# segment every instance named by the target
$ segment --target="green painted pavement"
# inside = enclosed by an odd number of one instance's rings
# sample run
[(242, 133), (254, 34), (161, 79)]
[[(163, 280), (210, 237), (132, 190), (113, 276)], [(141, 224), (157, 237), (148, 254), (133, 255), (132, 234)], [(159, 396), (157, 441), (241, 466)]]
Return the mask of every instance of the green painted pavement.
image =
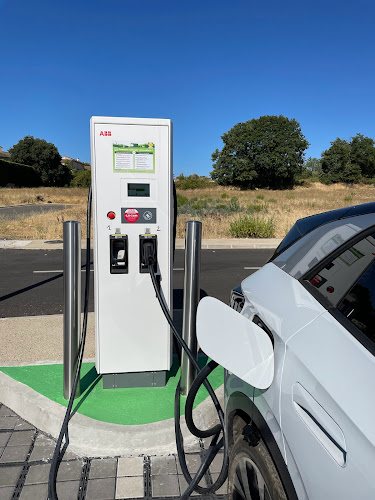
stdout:
[[(94, 363), (83, 363), (81, 371), (81, 396), (75, 400), (74, 411), (100, 421), (126, 425), (146, 424), (173, 418), (174, 398), (175, 391), (179, 378), (179, 370), (175, 363), (171, 370), (166, 387), (156, 388), (103, 389), (101, 376), (97, 374)], [(62, 397), (63, 387), (63, 364), (54, 364), (52, 365), (40, 365), (13, 367), (1, 367), (0, 370), (9, 376), (33, 389), (37, 392), (66, 407), (68, 402)], [(223, 369), (219, 365), (208, 378), (215, 391), (223, 382)], [(195, 406), (208, 397), (207, 390), (203, 386), (198, 393), (195, 402)], [(207, 362), (207, 358), (199, 358), (199, 363), (202, 367)], [(181, 413), (186, 399), (181, 397)]]

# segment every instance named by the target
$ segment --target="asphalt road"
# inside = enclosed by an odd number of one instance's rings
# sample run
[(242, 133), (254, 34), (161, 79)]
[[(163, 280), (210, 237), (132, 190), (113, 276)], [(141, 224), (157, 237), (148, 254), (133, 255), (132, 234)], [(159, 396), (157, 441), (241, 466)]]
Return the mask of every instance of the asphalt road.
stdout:
[(27, 216), (32, 215), (36, 213), (43, 213), (49, 211), (55, 211), (62, 210), (68, 208), (73, 205), (56, 204), (50, 203), (52, 204), (46, 204), (34, 205), (36, 204), (22, 205), (0, 207), (0, 217), (2, 217), (13, 220), (21, 216)]
[[(40, 250), (0, 249), (0, 317), (30, 316), (52, 314), (61, 314), (63, 306), (62, 250)], [(210, 295), (228, 303), (230, 290), (264, 264), (272, 254), (274, 250), (246, 249), (202, 250), (201, 257), (201, 296)], [(176, 250), (174, 270), (174, 309), (182, 309), (184, 250)], [(92, 270), (90, 293), (89, 310), (93, 312), (93, 274)], [(81, 262), (85, 262), (85, 255), (83, 250)]]

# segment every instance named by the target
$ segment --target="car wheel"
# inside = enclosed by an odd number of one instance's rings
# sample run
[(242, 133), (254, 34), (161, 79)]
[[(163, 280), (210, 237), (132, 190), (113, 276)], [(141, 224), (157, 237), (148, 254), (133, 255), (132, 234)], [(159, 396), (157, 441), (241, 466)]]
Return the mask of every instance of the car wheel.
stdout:
[(254, 446), (249, 445), (245, 440), (243, 435), (239, 434), (237, 437), (230, 453), (229, 461), (228, 484), (228, 496), (229, 500), (287, 500), (287, 496), (283, 487), (281, 480), (275, 467), (272, 458), (267, 449), (263, 441), (259, 440), (258, 444)]

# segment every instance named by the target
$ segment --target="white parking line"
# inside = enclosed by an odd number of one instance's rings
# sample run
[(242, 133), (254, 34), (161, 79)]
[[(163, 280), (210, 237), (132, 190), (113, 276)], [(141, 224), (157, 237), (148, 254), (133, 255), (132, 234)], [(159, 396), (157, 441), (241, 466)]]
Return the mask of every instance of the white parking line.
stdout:
[[(34, 270), (33, 273), (37, 274), (50, 273), (63, 273), (63, 270)], [(173, 271), (184, 271), (184, 268), (174, 268)], [(86, 271), (85, 269), (81, 269), (81, 272), (85, 272)], [(92, 269), (89, 271), (93, 272), (94, 270)]]
[(257, 270), (261, 269), (261, 267), (244, 267), (245, 270)]

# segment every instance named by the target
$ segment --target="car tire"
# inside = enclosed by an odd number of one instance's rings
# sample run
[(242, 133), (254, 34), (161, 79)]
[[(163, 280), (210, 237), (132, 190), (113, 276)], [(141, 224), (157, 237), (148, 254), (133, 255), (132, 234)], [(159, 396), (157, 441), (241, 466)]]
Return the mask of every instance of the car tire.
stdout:
[(228, 485), (228, 496), (229, 500), (287, 500), (287, 496), (271, 456), (261, 438), (256, 445), (252, 446), (245, 440), (243, 435), (239, 432), (230, 453), (229, 460)]

